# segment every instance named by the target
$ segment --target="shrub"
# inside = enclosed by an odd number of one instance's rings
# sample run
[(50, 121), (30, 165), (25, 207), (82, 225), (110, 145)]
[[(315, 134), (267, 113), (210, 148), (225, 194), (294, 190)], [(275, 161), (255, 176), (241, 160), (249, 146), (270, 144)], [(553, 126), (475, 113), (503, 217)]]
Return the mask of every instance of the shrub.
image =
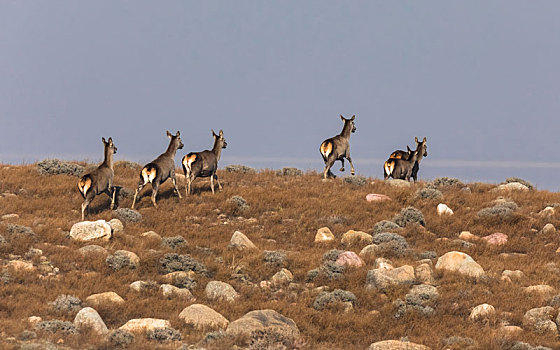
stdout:
[(206, 266), (194, 259), (188, 255), (180, 255), (173, 253), (169, 253), (171, 254), (166, 254), (159, 260), (161, 273), (165, 274), (177, 271), (193, 271), (197, 273), (207, 274), (207, 270)]
[(180, 332), (172, 328), (166, 328), (156, 328), (148, 331), (147, 334), (148, 339), (155, 340), (160, 342), (179, 341), (182, 339)]
[(242, 197), (237, 195), (233, 196), (227, 200), (228, 210), (229, 211), (231, 215), (237, 215), (242, 212), (248, 209), (249, 207), (246, 200)]
[(179, 288), (184, 288), (188, 289), (192, 292), (197, 286), (197, 282), (193, 279), (189, 277), (185, 276), (179, 276), (174, 279), (172, 283), (175, 286)]
[(401, 227), (405, 227), (408, 223), (417, 223), (425, 227), (424, 217), (421, 211), (413, 207), (408, 207), (402, 209), (400, 213), (395, 216), (393, 221)]
[(328, 261), (321, 266), (320, 271), (324, 276), (330, 280), (335, 280), (339, 279), (343, 276), (345, 269), (345, 267), (334, 262), (330, 261)]
[(134, 342), (134, 335), (130, 332), (123, 330), (117, 329), (110, 334), (109, 338), (109, 342), (112, 347), (117, 348), (125, 348), (127, 347)]
[(275, 173), (277, 174), (275, 175), (282, 176), (299, 176), (303, 175), (303, 172), (299, 169), (291, 167), (285, 167)]
[(422, 199), (439, 199), (443, 198), (443, 193), (436, 188), (428, 186), (426, 187), (421, 189), (417, 191), (415, 197)]
[(409, 247), (407, 242), (405, 238), (397, 234), (393, 233), (380, 233), (373, 236), (373, 243), (379, 245), (379, 249), (384, 252), (393, 255), (397, 256), (401, 256), (405, 254)]
[(392, 221), (387, 220), (383, 220), (375, 224), (373, 228), (372, 233), (375, 234), (385, 232), (391, 232), (400, 229), (401, 227)]
[(278, 267), (283, 266), (287, 258), (287, 257), (286, 253), (277, 251), (265, 251), (263, 255), (263, 259), (266, 264), (272, 265)]
[(16, 224), (8, 224), (7, 223), (6, 228), (9, 233), (23, 235), (31, 236), (35, 236), (35, 232), (29, 227)]
[(55, 333), (60, 332), (64, 334), (77, 334), (78, 332), (77, 328), (71, 322), (58, 320), (51, 320), (47, 321), (41, 321), (34, 327), (38, 330), (46, 331), (51, 333)]
[(357, 186), (363, 186), (367, 184), (367, 180), (365, 177), (361, 176), (345, 176), (343, 179), (344, 182), (350, 184)]
[(270, 329), (266, 329), (264, 330), (256, 330), (251, 333), (249, 346), (245, 349), (250, 350), (284, 350), (292, 348), (293, 341), (290, 337)]
[(432, 185), (436, 187), (461, 187), (465, 185), (457, 178), (444, 177), (440, 177), (438, 178), (437, 178), (432, 181)]
[(345, 302), (350, 302), (354, 304), (357, 299), (355, 295), (351, 292), (339, 289), (334, 290), (336, 291), (330, 292), (323, 292), (318, 295), (315, 300), (313, 304), (313, 308), (317, 310), (322, 310), (334, 304)]
[(516, 182), (520, 183), (524, 185), (530, 189), (534, 189), (534, 186), (529, 182), (523, 179), (515, 177), (509, 177), (508, 179), (507, 177), (504, 183), (509, 183)]
[(481, 218), (488, 217), (493, 217), (508, 218), (512, 216), (514, 211), (518, 208), (517, 203), (510, 201), (506, 201), (504, 202), (500, 202), (492, 207), (482, 209), (477, 213), (477, 217)]
[(17, 339), (23, 341), (25, 341), (37, 338), (37, 334), (35, 332), (27, 330), (23, 330), (18, 336)]
[(323, 255), (323, 261), (327, 261), (325, 262), (331, 261), (333, 262), (337, 260), (340, 254), (344, 252), (343, 250), (331, 249), (333, 250), (330, 250)]
[(225, 167), (226, 172), (236, 173), (249, 174), (247, 173), (251, 174), (256, 173), (256, 170), (253, 168), (243, 165), (229, 165)]
[(63, 161), (56, 159), (47, 159), (37, 163), (37, 166), (39, 174), (44, 175), (54, 175), (63, 174), (75, 176), (79, 176), (85, 169), (85, 167), (75, 164)]
[(132, 223), (141, 221), (142, 220), (142, 216), (138, 211), (128, 208), (119, 208), (113, 211), (113, 216), (119, 219), (124, 222), (132, 222)]
[(6, 243), (6, 239), (1, 235), (0, 236), (0, 244), (2, 244)]
[(127, 268), (134, 269), (136, 268), (136, 265), (125, 252), (118, 251), (114, 253), (116, 254), (111, 255), (106, 258), (106, 262), (112, 269), (119, 270), (123, 268)]
[(163, 238), (163, 239), (161, 244), (172, 249), (176, 249), (177, 247), (181, 247), (187, 245), (187, 242), (184, 237), (183, 237), (179, 235), (178, 236), (170, 237)]
[(80, 299), (74, 296), (70, 295), (63, 295), (58, 296), (53, 302), (48, 303), (51, 309), (57, 312), (61, 312), (70, 314), (75, 313), (82, 309), (83, 303)]
[(207, 345), (217, 341), (221, 340), (226, 337), (227, 334), (222, 330), (217, 330), (219, 331), (214, 331), (207, 333), (204, 337), (201, 342), (202, 344)]

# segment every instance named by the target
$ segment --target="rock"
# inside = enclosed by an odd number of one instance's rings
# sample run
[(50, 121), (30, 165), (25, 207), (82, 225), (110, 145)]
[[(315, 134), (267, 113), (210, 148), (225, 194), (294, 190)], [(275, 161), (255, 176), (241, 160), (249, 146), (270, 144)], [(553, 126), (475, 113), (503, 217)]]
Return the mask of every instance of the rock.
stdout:
[(415, 312), (426, 317), (433, 315), (436, 302), (439, 297), (439, 294), (436, 287), (429, 285), (424, 284), (413, 286), (410, 291), (406, 294), (405, 301), (398, 299), (392, 304), (396, 309), (395, 318), (398, 319), (402, 317), (409, 312)]
[(480, 265), (471, 257), (467, 254), (461, 252), (455, 251), (451, 251), (438, 258), (435, 268), (443, 270), (456, 272), (473, 277), (477, 278), (484, 275), (484, 271)]
[(375, 244), (370, 244), (362, 249), (359, 254), (359, 255), (362, 259), (371, 258), (375, 257), (380, 250), (379, 246)]
[(178, 281), (188, 279), (196, 279), (196, 273), (193, 271), (174, 271), (176, 272), (171, 272), (161, 276), (161, 280), (169, 284), (176, 284)]
[(432, 268), (431, 267), (428, 263), (422, 263), (414, 268), (414, 272), (415, 278), (419, 283), (430, 284), (435, 284), (435, 280)]
[(17, 214), (5, 214), (0, 217), (1, 220), (8, 220), (15, 219), (19, 218), (19, 215)]
[(6, 266), (8, 269), (12, 269), (17, 272), (31, 272), (36, 271), (36, 267), (34, 266), (32, 262), (25, 261), (19, 260), (12, 260), (8, 262)]
[(226, 330), (227, 334), (234, 337), (241, 336), (249, 336), (254, 332), (258, 331), (278, 333), (282, 336), (293, 340), (299, 338), (300, 334), (299, 330), (294, 321), (273, 310), (267, 309), (263, 310), (257, 310), (249, 312), (240, 318), (230, 323)]
[(531, 309), (526, 312), (523, 318), (523, 327), (537, 332), (538, 333), (545, 333), (550, 332), (555, 334), (559, 333), (556, 324), (553, 320), (554, 320), (554, 315), (555, 309), (549, 305), (545, 307)]
[(554, 216), (555, 212), (555, 208), (550, 206), (548, 206), (546, 207), (537, 214), (541, 217), (549, 217)]
[(205, 305), (199, 304), (194, 304), (183, 309), (179, 315), (179, 317), (185, 324), (190, 325), (197, 329), (201, 330), (214, 329), (225, 329), (229, 326), (229, 321), (222, 315), (211, 308)]
[(376, 202), (389, 201), (393, 200), (391, 198), (385, 195), (381, 194), (370, 194), (366, 195), (366, 200), (369, 202)]
[(355, 253), (351, 251), (347, 251), (340, 253), (336, 261), (336, 264), (347, 267), (361, 267), (365, 265), (364, 261)]
[(165, 297), (176, 297), (181, 298), (187, 300), (193, 300), (194, 298), (190, 290), (186, 288), (179, 288), (175, 286), (168, 284), (164, 284), (160, 286), (160, 290)]
[(555, 290), (552, 286), (546, 285), (532, 285), (534, 286), (530, 286), (523, 288), (522, 287), (523, 292), (527, 294), (538, 295), (549, 298), (555, 295), (556, 294)]
[(108, 223), (112, 229), (113, 233), (114, 234), (119, 233), (124, 231), (124, 226), (122, 222), (118, 219), (114, 218), (115, 219), (111, 219)]
[(557, 231), (555, 227), (555, 226), (550, 223), (547, 223), (543, 228), (541, 232), (544, 234), (555, 234)]
[(489, 244), (498, 246), (506, 244), (508, 240), (508, 236), (505, 234), (497, 232), (487, 236), (481, 238)]
[(393, 264), (390, 260), (383, 258), (377, 258), (375, 261), (374, 267), (375, 269), (379, 269), (390, 270), (394, 268)]
[(131, 289), (137, 292), (141, 292), (146, 290), (151, 289), (157, 286), (158, 285), (154, 282), (148, 281), (143, 281), (139, 280), (139, 281), (132, 282), (129, 286)]
[(512, 326), (508, 325), (509, 326), (503, 326), (498, 329), (499, 333), (505, 337), (507, 338), (512, 337), (519, 335), (523, 330), (521, 327), (516, 326)]
[(459, 234), (459, 238), (466, 241), (476, 241), (480, 239), (481, 238), (477, 236), (468, 231), (463, 231)]
[(492, 305), (486, 304), (482, 304), (473, 308), (470, 314), (469, 319), (472, 320), (470, 321), (487, 323), (495, 319), (496, 315), (496, 313), (495, 309)]
[(235, 301), (240, 296), (231, 285), (227, 283), (219, 281), (210, 281), (206, 286), (205, 290), (205, 294), (208, 299), (212, 301), (217, 301), (221, 300), (231, 302)]
[(87, 221), (79, 222), (73, 225), (70, 231), (70, 238), (80, 241), (87, 241), (101, 238), (104, 240), (108, 240), (112, 238), (112, 229), (110, 225), (104, 220), (100, 220), (96, 221)]
[(114, 254), (107, 257), (106, 261), (112, 269), (118, 270), (127, 267), (132, 269), (136, 269), (139, 265), (140, 261), (139, 257), (134, 253), (129, 251), (123, 250), (117, 250)]
[(446, 205), (447, 204), (439, 203), (437, 207), (437, 213), (439, 216), (446, 215), (452, 215), (454, 214), (453, 210)]
[(411, 284), (415, 282), (415, 276), (413, 267), (409, 265), (405, 265), (398, 268), (390, 269), (391, 270), (383, 269), (376, 269), (368, 271), (366, 279), (366, 288), (370, 289), (373, 288), (380, 289), (384, 289), (396, 285), (400, 285)]
[(162, 237), (160, 235), (153, 231), (149, 231), (142, 233), (141, 236), (150, 239), (152, 239), (160, 241), (162, 240)]
[(368, 350), (431, 350), (429, 347), (422, 345), (414, 343), (396, 340), (386, 340), (381, 342), (372, 343), (368, 348)]
[(142, 220), (142, 216), (138, 211), (128, 208), (118, 208), (118, 209), (112, 211), (113, 216), (126, 223), (133, 223), (138, 222)]
[(496, 189), (493, 190), (497, 191), (527, 191), (530, 189), (527, 186), (518, 182), (512, 182), (508, 183), (499, 185)]
[(337, 289), (332, 292), (322, 291), (316, 298), (313, 304), (313, 308), (317, 310), (322, 310), (339, 305), (343, 306), (346, 312), (353, 309), (353, 305), (357, 299), (355, 295), (351, 292), (339, 289)]
[(249, 238), (239, 231), (235, 231), (232, 237), (228, 246), (229, 249), (240, 250), (240, 251), (254, 249), (258, 249), (255, 245)]
[(87, 245), (77, 250), (83, 255), (95, 254), (106, 255), (108, 254), (107, 249), (104, 248), (98, 245)]
[(524, 274), (522, 271), (518, 270), (513, 271), (511, 270), (504, 270), (502, 273), (502, 275), (501, 280), (505, 282), (511, 282), (514, 280), (521, 280), (523, 277), (524, 279)]
[(274, 275), (272, 276), (271, 280), (272, 286), (273, 286), (277, 288), (279, 287), (286, 286), (293, 281), (293, 274), (288, 270), (284, 268), (278, 272)]
[(364, 245), (371, 244), (372, 242), (372, 237), (371, 235), (361, 231), (359, 231), (350, 230), (343, 234), (341, 241), (341, 244), (345, 246), (350, 246), (356, 244), (360, 244)]
[(393, 187), (411, 187), (412, 184), (408, 181), (403, 180), (399, 179), (389, 179), (385, 180), (385, 184), (386, 183)]
[(333, 234), (329, 228), (327, 227), (323, 227), (317, 230), (314, 242), (316, 243), (321, 242), (326, 242), (333, 241), (335, 238)]
[(169, 321), (161, 319), (147, 318), (143, 318), (139, 319), (134, 319), (130, 320), (125, 324), (118, 329), (134, 333), (137, 332), (145, 332), (152, 331), (159, 328), (171, 328), (171, 325)]
[(121, 305), (125, 303), (124, 299), (114, 292), (105, 292), (91, 295), (86, 298), (85, 301), (87, 304), (96, 309), (100, 307), (106, 308), (117, 305)]
[(96, 310), (90, 307), (85, 307), (78, 312), (74, 320), (74, 325), (78, 330), (89, 329), (96, 333), (104, 336), (108, 334), (108, 329), (106, 325)]

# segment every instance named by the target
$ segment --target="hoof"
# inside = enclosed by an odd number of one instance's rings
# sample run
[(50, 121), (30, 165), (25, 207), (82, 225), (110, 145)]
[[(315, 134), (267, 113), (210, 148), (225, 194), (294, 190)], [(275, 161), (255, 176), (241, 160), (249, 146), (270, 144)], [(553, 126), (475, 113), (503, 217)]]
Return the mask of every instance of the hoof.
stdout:
[(343, 172), (346, 170), (344, 168), (340, 168), (340, 171)]
[(355, 172), (350, 172), (352, 173), (350, 174), (354, 176), (355, 174)]

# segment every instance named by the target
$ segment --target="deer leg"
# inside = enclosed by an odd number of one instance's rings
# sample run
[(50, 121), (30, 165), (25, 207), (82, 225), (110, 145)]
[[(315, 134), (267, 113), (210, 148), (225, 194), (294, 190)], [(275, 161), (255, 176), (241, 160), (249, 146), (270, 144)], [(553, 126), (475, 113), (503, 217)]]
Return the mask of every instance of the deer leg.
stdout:
[(351, 166), (351, 175), (355, 175), (355, 170), (350, 156), (348, 155), (346, 158), (350, 164)]
[(330, 169), (334, 163), (334, 159), (333, 159), (329, 157), (326, 161), (326, 162), (323, 174), (323, 178), (325, 179), (329, 177), (335, 178), (333, 177), (335, 177), (333, 173), (332, 173)]
[(131, 208), (131, 209), (135, 209), (134, 208), (138, 193), (140, 192), (145, 185), (146, 184), (140, 183), (135, 192), (134, 199), (133, 197), (133, 202)]
[(217, 182), (219, 191), (222, 191), (222, 185), (220, 184), (218, 176), (215, 174), (214, 173), (214, 177)]
[(214, 176), (212, 175), (211, 174), (210, 179), (212, 194), (215, 194), (214, 187)]
[(86, 200), (82, 203), (81, 208), (82, 221), (86, 220), (85, 219), (85, 214), (87, 210), (87, 208), (91, 200), (86, 198)]
[(174, 187), (175, 191), (179, 197), (180, 198), (182, 198), (178, 188), (177, 189), (176, 179), (174, 175), (172, 178), (172, 180)]
[(155, 207), (157, 208), (156, 198), (159, 186), (156, 182), (152, 182), (152, 194), (151, 199), (154, 206)]
[(341, 172), (345, 171), (344, 166), (344, 158), (341, 158), (340, 160), (342, 164), (342, 167), (340, 169)]
[(110, 210), (113, 210), (115, 206), (115, 200), (116, 194), (117, 190), (116, 192), (116, 188), (114, 185), (112, 188), (112, 195)]

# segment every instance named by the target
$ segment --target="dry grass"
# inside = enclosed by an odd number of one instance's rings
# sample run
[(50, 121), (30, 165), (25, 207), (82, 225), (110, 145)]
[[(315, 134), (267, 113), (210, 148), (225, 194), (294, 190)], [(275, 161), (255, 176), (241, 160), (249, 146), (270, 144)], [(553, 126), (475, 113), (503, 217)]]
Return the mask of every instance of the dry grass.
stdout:
[[(149, 199), (150, 188), (146, 188), (137, 208), (144, 218), (141, 222), (125, 224), (125, 231), (108, 242), (95, 242), (112, 252), (122, 249), (136, 253), (142, 259), (139, 268), (114, 271), (108, 266), (104, 256), (82, 256), (77, 250), (88, 243), (76, 243), (66, 236), (72, 225), (80, 220), (81, 197), (76, 188), (77, 178), (69, 175), (39, 176), (35, 166), (0, 166), (0, 193), (16, 193), (16, 197), (0, 197), (0, 215), (15, 213), (20, 217), (9, 221), (33, 228), (36, 237), (17, 237), (7, 232), (6, 225), (0, 225), (0, 233), (8, 242), (0, 245), (0, 257), (3, 264), (17, 255), (23, 256), (32, 248), (41, 249), (49, 262), (61, 271), (57, 276), (40, 278), (35, 274), (10, 272), (11, 282), (0, 285), (0, 347), (17, 349), (15, 337), (32, 328), (26, 320), (30, 315), (73, 322), (73, 316), (54, 312), (48, 304), (62, 294), (72, 295), (84, 300), (90, 294), (113, 291), (125, 299), (125, 305), (97, 310), (110, 329), (116, 329), (132, 318), (151, 317), (168, 319), (174, 328), (181, 332), (182, 341), (162, 345), (138, 335), (130, 348), (142, 349), (161, 348), (177, 349), (180, 345), (198, 343), (206, 333), (184, 326), (177, 315), (192, 302), (164, 298), (156, 290), (139, 293), (128, 288), (130, 283), (139, 280), (162, 282), (158, 260), (167, 253), (188, 254), (208, 267), (209, 276), (197, 276), (197, 287), (192, 291), (198, 303), (207, 304), (232, 321), (255, 309), (271, 308), (294, 320), (300, 329), (306, 349), (366, 349), (373, 341), (404, 338), (441, 350), (444, 338), (453, 336), (470, 337), (476, 341), (479, 349), (506, 349), (509, 342), (498, 333), (499, 323), (485, 325), (469, 322), (467, 317), (474, 306), (484, 303), (493, 304), (500, 320), (506, 317), (512, 325), (521, 325), (524, 313), (531, 308), (545, 306), (547, 299), (522, 295), (519, 287), (540, 284), (560, 287), (558, 243), (558, 236), (536, 234), (547, 222), (560, 227), (560, 217), (541, 218), (536, 214), (549, 203), (560, 202), (560, 194), (543, 191), (515, 192), (506, 195), (520, 206), (510, 217), (478, 217), (477, 212), (492, 205), (498, 194), (489, 191), (495, 186), (487, 184), (469, 184), (470, 192), (457, 187), (444, 188), (442, 201), (456, 212), (452, 217), (436, 216), (437, 200), (419, 198), (415, 193), (425, 185), (421, 182), (409, 188), (394, 188), (379, 180), (368, 179), (365, 186), (356, 186), (339, 179), (323, 182), (318, 173), (308, 173), (301, 176), (278, 176), (272, 170), (246, 174), (218, 172), (225, 190), (212, 195), (207, 181), (199, 178), (194, 185), (194, 194), (181, 200), (175, 196), (170, 183), (163, 184), (158, 196), (159, 208), (153, 208)], [(489, 277), (478, 281), (454, 274), (436, 273), (439, 297), (434, 314), (427, 318), (412, 314), (395, 320), (393, 301), (406, 295), (410, 287), (394, 287), (383, 293), (364, 289), (367, 271), (373, 268), (373, 261), (368, 259), (366, 267), (347, 270), (342, 279), (334, 280), (318, 277), (313, 284), (352, 292), (357, 298), (353, 311), (346, 313), (335, 308), (318, 311), (312, 307), (316, 294), (285, 291), (278, 293), (251, 287), (231, 278), (233, 272), (243, 272), (254, 284), (268, 279), (281, 268), (264, 262), (263, 251), (285, 251), (287, 256), (284, 266), (292, 272), (296, 282), (304, 286), (308, 271), (320, 266), (324, 253), (331, 249), (344, 249), (339, 242), (342, 234), (351, 229), (370, 232), (380, 220), (390, 220), (404, 208), (412, 205), (424, 214), (426, 226), (409, 225), (399, 232), (416, 252), (435, 251), (439, 257), (450, 250), (461, 250), (472, 256), (485, 270)], [(481, 237), (499, 231), (510, 236), (507, 245), (494, 248), (478, 242), (473, 248), (460, 249), (452, 242), (463, 229)], [(203, 287), (211, 280), (228, 281), (242, 296), (236, 303), (207, 301)], [(108, 349), (109, 345), (90, 334), (68, 335), (38, 332), (38, 337), (61, 343), (71, 348), (84, 348), (85, 344)], [(229, 240), (236, 229), (243, 232), (259, 247), (259, 251), (245, 254), (228, 250)], [(137, 170), (122, 165), (115, 168), (115, 184), (133, 190), (138, 182)], [(514, 339), (560, 349), (558, 337), (542, 335), (525, 330)], [(100, 195), (92, 202), (90, 219), (111, 219), (108, 196)], [(140, 235), (151, 229), (163, 237), (183, 236), (188, 244), (172, 248)], [(317, 229), (327, 225), (337, 237), (337, 243), (318, 245), (312, 243)], [(504, 269), (524, 271), (526, 277), (516, 286), (499, 281)], [(386, 194), (394, 200), (380, 203), (367, 203), (364, 196), (369, 193)], [(399, 257), (390, 257), (395, 266), (418, 264), (412, 254)], [(236, 195), (246, 199), (248, 207), (240, 212), (227, 201)], [(131, 198), (120, 199), (119, 207), (131, 207)], [(231, 339), (215, 343), (217, 347), (230, 347)], [(527, 254), (511, 258), (499, 254), (512, 252)], [(351, 247), (358, 254), (362, 247)]]

